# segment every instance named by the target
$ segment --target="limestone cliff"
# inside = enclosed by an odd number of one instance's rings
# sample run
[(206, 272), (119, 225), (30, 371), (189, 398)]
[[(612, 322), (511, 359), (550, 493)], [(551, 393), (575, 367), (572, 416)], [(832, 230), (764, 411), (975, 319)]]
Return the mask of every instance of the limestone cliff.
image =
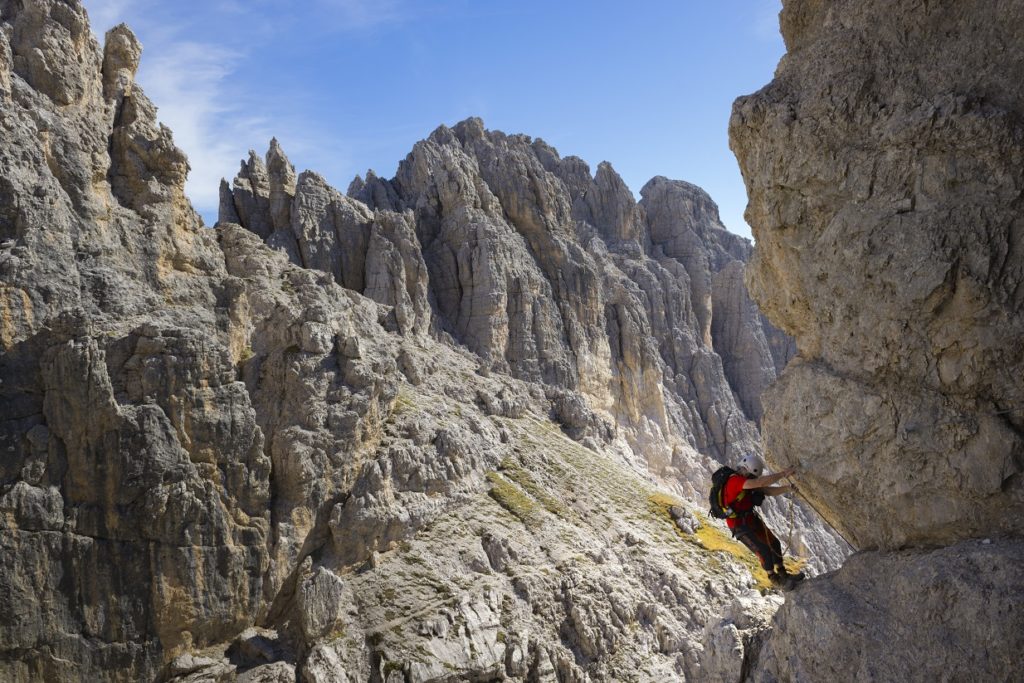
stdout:
[[(835, 575), (808, 586), (787, 602), (756, 680), (821, 680), (840, 670), (876, 679), (888, 661), (911, 667), (923, 679), (1015, 679), (1022, 641), (1020, 603), (1022, 586), (1007, 567), (1019, 563), (1024, 501), (1024, 221), (1022, 214), (1024, 116), (1024, 2), (933, 3), (787, 0), (780, 19), (788, 51), (769, 86), (735, 103), (729, 133), (750, 194), (747, 215), (758, 243), (749, 279), (755, 297), (771, 320), (795, 337), (800, 354), (765, 397), (764, 435), (771, 461), (802, 466), (802, 488), (830, 521), (861, 549), (946, 548), (942, 551), (865, 554)], [(801, 619), (830, 626), (816, 631), (814, 656), (808, 651)], [(942, 584), (942, 608), (922, 598), (933, 590), (933, 580)], [(879, 585), (847, 588), (864, 576), (875, 576)], [(902, 600), (898, 615), (881, 606), (892, 599)], [(985, 631), (985, 623), (1001, 623), (998, 634)], [(989, 546), (972, 539), (1004, 539)]]
[[(609, 165), (591, 171), (537, 140), (487, 131), (475, 120), (439, 130), (416, 147), (391, 181), (368, 175), (340, 194), (313, 173), (296, 174), (275, 142), (265, 160), (253, 155), (223, 196), (222, 224), (207, 230), (183, 194), (188, 162), (133, 79), (142, 48), (126, 26), (112, 28), (100, 48), (77, 1), (0, 0), (0, 678), (5, 680), (356, 681), (736, 679), (782, 599), (758, 589), (760, 580), (716, 527), (695, 513), (711, 466), (742, 448), (757, 449), (758, 391), (788, 358), (784, 338), (764, 327), (740, 283), (749, 245), (722, 230), (707, 194), (682, 182), (654, 179), (636, 202)], [(793, 546), (809, 546), (826, 567), (837, 542), (798, 507)]]
[[(221, 222), (238, 222), (290, 256), (292, 263), (330, 273), (338, 284), (393, 307), (392, 327), (401, 334), (448, 338), (478, 354), (483, 369), (542, 384), (568, 428), (591, 443), (611, 442), (618, 434), (660, 476), (670, 476), (693, 459), (692, 449), (719, 460), (755, 447), (760, 394), (792, 354), (789, 340), (761, 319), (741, 280), (751, 244), (722, 228), (716, 206), (699, 187), (657, 177), (643, 188), (639, 204), (609, 164), (602, 163), (594, 177), (578, 158), (563, 159), (541, 140), (485, 130), (477, 118), (441, 128), (417, 145), (390, 182), (369, 172), (342, 195), (311, 171), (296, 175), (275, 140), (264, 161), (253, 152), (231, 185), (222, 183)], [(273, 213), (274, 187), (282, 188), (282, 207)]]
[[(312, 171), (297, 175), (275, 139), (264, 159), (252, 151), (232, 183), (221, 182), (221, 223), (239, 222), (299, 265), (329, 272), (337, 283), (392, 307), (386, 326), (407, 337), (431, 337), (466, 347), (479, 358), (481, 372), (505, 374), (538, 385), (566, 433), (591, 448), (609, 448), (693, 501), (704, 501), (709, 470), (759, 446), (760, 395), (794, 353), (792, 340), (765, 321), (748, 295), (742, 278), (751, 243), (723, 229), (713, 200), (694, 184), (658, 177), (645, 184), (638, 203), (609, 163), (600, 164), (594, 176), (578, 157), (563, 158), (542, 140), (485, 130), (480, 119), (469, 119), (451, 128), (443, 126), (415, 147), (390, 181), (369, 172), (342, 195)], [(791, 543), (819, 569), (835, 565), (845, 554), (845, 544), (814, 522), (816, 515), (799, 502), (795, 513), (769, 502), (767, 515), (779, 527), (795, 527)], [(275, 220), (270, 201), (274, 187), (285, 188)]]

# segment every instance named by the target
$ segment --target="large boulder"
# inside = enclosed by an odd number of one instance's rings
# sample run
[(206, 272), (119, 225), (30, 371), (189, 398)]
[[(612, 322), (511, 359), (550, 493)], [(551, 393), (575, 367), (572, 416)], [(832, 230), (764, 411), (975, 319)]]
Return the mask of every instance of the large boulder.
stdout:
[(938, 549), (897, 552), (875, 551), (856, 554), (826, 580), (811, 580), (790, 595), (775, 617), (774, 632), (764, 646), (748, 680), (760, 683), (809, 680), (1013, 680), (1018, 677), (1019, 655), (1024, 642), (1024, 575), (1019, 570), (1024, 558), (1024, 542), (975, 540)]

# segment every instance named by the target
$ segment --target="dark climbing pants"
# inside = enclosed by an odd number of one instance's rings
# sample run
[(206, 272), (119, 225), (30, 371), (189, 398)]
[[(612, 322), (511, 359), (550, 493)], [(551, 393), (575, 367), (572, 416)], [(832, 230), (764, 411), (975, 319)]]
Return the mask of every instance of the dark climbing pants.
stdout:
[(783, 555), (780, 542), (756, 514), (751, 513), (736, 527), (732, 531), (733, 535), (757, 556), (763, 568), (769, 573), (784, 573)]

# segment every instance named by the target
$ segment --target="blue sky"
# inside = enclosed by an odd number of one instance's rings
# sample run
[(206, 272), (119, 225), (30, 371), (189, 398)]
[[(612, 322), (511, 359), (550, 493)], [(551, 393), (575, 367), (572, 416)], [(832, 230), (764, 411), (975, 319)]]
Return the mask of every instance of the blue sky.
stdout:
[(635, 194), (654, 175), (683, 179), (703, 186), (720, 206), (723, 221), (730, 230), (750, 237), (742, 216), (746, 201), (742, 180), (726, 137), (732, 100), (767, 84), (784, 49), (776, 24), (780, 0), (642, 0), (638, 2), (501, 0), (205, 0), (83, 0), (97, 36), (123, 20), (133, 29), (145, 47), (138, 79), (191, 161), (188, 194), (209, 225), (216, 220), (218, 179), (232, 179), (250, 148), (262, 155), (275, 135), (298, 170), (313, 169), (344, 192), (352, 178), (370, 168), (383, 177), (392, 177), (400, 160), (437, 126), (480, 115), (488, 128), (541, 137), (565, 155), (582, 156), (594, 170), (603, 159), (611, 162)]

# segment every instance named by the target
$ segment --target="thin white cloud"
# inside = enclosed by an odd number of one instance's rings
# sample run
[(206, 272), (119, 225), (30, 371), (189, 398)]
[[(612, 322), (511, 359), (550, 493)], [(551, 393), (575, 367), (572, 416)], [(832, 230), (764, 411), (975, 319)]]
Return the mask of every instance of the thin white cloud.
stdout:
[(329, 17), (333, 27), (347, 30), (356, 29), (364, 29), (402, 20), (406, 18), (406, 12), (401, 0), (317, 0), (317, 4), (329, 13)]
[(144, 49), (136, 81), (157, 107), (159, 121), (172, 129), (175, 143), (188, 155), (190, 170), (185, 190), (196, 209), (210, 222), (216, 220), (219, 182), (222, 177), (233, 178), (249, 146), (263, 151), (272, 136), (291, 138), (296, 149), (315, 149), (310, 125), (273, 119), (258, 112), (268, 109), (260, 103), (261, 94), (251, 84), (235, 83), (250, 48), (232, 48), (210, 42), (183, 38), (196, 33), (186, 17), (160, 15), (160, 7), (143, 0), (84, 0), (94, 34), (102, 44), (104, 31), (119, 23), (126, 22), (142, 41)]
[(138, 4), (132, 0), (88, 0), (84, 2), (90, 21), (90, 26), (93, 33), (102, 44), (106, 31), (123, 21), (133, 5)]
[[(144, 91), (157, 106), (159, 119), (173, 131), (175, 143), (187, 154), (191, 168), (185, 190), (195, 207), (210, 224), (217, 220), (220, 178), (232, 179), (250, 147), (262, 155), (267, 149), (271, 137), (277, 137), (286, 153), (302, 169), (305, 164), (326, 175), (338, 175), (335, 169), (350, 169), (348, 156), (336, 150), (342, 142), (339, 135), (326, 132), (300, 114), (284, 115), (272, 109), (275, 94), (262, 92), (252, 82), (234, 83), (246, 58), (246, 52), (190, 41), (165, 43), (147, 51), (153, 58), (143, 58), (138, 80)], [(343, 191), (351, 178), (335, 178)], [(300, 112), (302, 107), (290, 107)]]
[[(245, 70), (247, 59), (275, 30), (266, 12), (255, 11), (277, 5), (276, 0), (218, 0), (213, 9), (216, 14), (235, 17), (236, 35), (246, 38), (222, 45), (205, 36), (193, 14), (177, 12), (150, 0), (84, 0), (94, 32), (102, 44), (104, 31), (121, 22), (127, 23), (140, 39), (144, 48), (137, 80), (142, 89), (158, 108), (158, 120), (172, 130), (175, 143), (188, 155), (190, 170), (185, 193), (209, 224), (217, 219), (219, 179), (232, 180), (249, 148), (264, 153), (271, 137), (276, 137), (298, 169), (313, 168), (344, 189), (357, 171), (351, 157), (362, 141), (357, 138), (346, 141), (340, 131), (327, 131), (312, 121), (296, 98), (303, 93), (291, 93), (282, 113), (281, 93), (264, 92)], [(313, 0), (327, 12), (326, 30), (360, 30), (401, 19), (401, 0)]]
[(147, 49), (148, 56), (143, 58), (138, 81), (147, 95), (159, 107), (159, 120), (173, 131), (175, 142), (188, 156), (191, 169), (185, 190), (198, 210), (209, 217), (218, 204), (218, 187), (221, 176), (232, 176), (237, 169), (239, 143), (244, 140), (269, 139), (269, 122), (241, 107), (238, 99), (231, 97), (227, 84), (244, 55), (240, 52), (204, 43), (182, 41), (168, 43)]
[(759, 3), (753, 14), (753, 33), (757, 38), (765, 40), (780, 40), (779, 13), (782, 9), (780, 0), (774, 0), (769, 2)]

